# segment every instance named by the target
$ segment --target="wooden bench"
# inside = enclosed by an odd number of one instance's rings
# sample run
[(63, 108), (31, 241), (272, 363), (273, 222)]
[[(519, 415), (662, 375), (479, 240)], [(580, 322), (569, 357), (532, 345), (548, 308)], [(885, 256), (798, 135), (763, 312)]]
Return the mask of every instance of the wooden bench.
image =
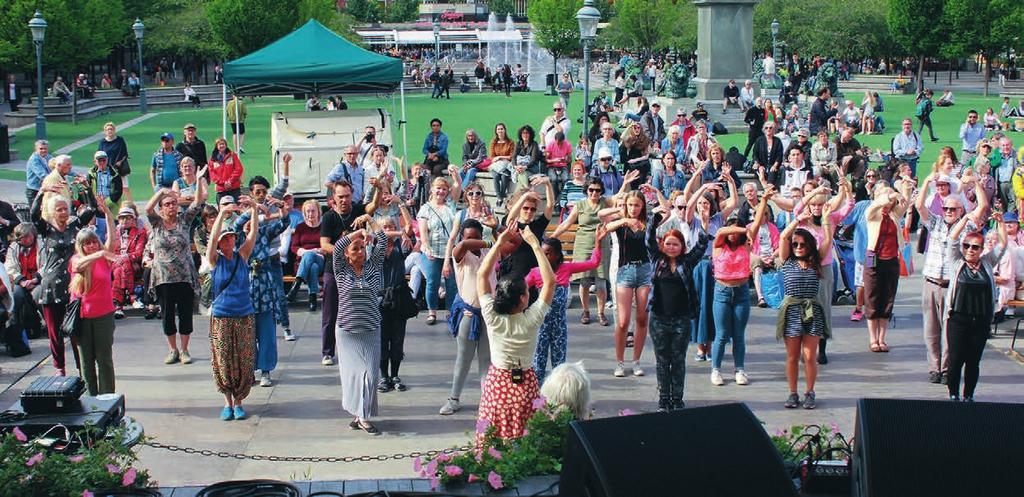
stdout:
[[(572, 257), (578, 224), (572, 224), (570, 228), (560, 235), (558, 238), (562, 243), (562, 247), (566, 260), (571, 260)], [(546, 236), (549, 237), (554, 232), (558, 225), (553, 219), (546, 229)]]
[[(1015, 343), (1020, 330), (1022, 321), (1024, 321), (1024, 314), (1015, 314), (1018, 312), (1024, 312), (1024, 300), (1011, 300), (1006, 303), (1006, 308), (1015, 309), (1015, 313), (1014, 318), (1016, 322), (1013, 335), (1009, 349), (1012, 354), (1018, 354), (1015, 349)], [(992, 336), (996, 335), (998, 328), (998, 323), (994, 323), (993, 325)]]

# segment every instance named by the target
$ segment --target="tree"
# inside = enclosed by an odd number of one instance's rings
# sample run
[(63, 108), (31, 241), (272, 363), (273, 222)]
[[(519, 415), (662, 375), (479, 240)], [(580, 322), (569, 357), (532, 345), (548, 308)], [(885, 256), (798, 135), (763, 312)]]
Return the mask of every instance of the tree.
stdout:
[(385, 11), (383, 17), (386, 22), (405, 22), (418, 20), (420, 0), (391, 0), (385, 3)]
[[(679, 40), (683, 34), (679, 29), (683, 7), (691, 7), (694, 21), (697, 9), (688, 3), (675, 0), (620, 0), (615, 3), (616, 14), (612, 19), (614, 37), (621, 44), (639, 49), (646, 53), (671, 46), (673, 40)], [(691, 33), (695, 42), (696, 36), (695, 28)]]
[(944, 0), (890, 0), (887, 21), (890, 33), (895, 43), (907, 53), (916, 56), (918, 60), (917, 80), (918, 84), (918, 91), (923, 90), (923, 77), (924, 60), (927, 55), (937, 54), (942, 42), (948, 35), (941, 30), (941, 24), (937, 21), (942, 18)]
[(314, 19), (354, 44), (363, 45), (362, 39), (355, 33), (354, 28), (356, 21), (354, 17), (347, 13), (339, 12), (333, 0), (299, 0), (297, 7), (297, 17), (294, 27), (296, 28), (304, 24), (310, 19)]
[(489, 11), (498, 15), (507, 14), (511, 14), (515, 12), (515, 6), (512, 0), (487, 0), (487, 6)]
[(143, 19), (147, 27), (146, 39), (146, 52), (155, 55), (170, 55), (186, 59), (201, 60), (224, 57), (225, 53), (224, 46), (218, 42), (204, 9), (206, 0), (162, 0), (164, 8)]
[(27, 23), (38, 8), (48, 25), (43, 52), (43, 66), (62, 72), (80, 69), (95, 60), (103, 58), (110, 54), (112, 47), (130, 31), (130, 24), (127, 20), (121, 0), (10, 0), (5, 10), (4, 20), (0, 21), (0, 65), (21, 70), (29, 70), (35, 67), (35, 53)]
[(533, 27), (533, 35), (537, 43), (551, 54), (554, 60), (554, 74), (558, 74), (557, 66), (558, 58), (574, 51), (580, 47), (579, 28), (576, 18), (576, 13), (583, 4), (583, 0), (532, 0), (529, 5), (527, 14)]
[[(754, 8), (754, 53), (772, 52), (771, 23), (777, 19), (780, 25), (779, 40), (785, 43), (786, 52), (794, 52), (809, 56), (818, 55), (840, 59), (851, 60), (869, 57), (885, 57), (894, 55), (894, 47), (887, 27), (886, 14), (889, 0), (861, 0), (854, 2), (839, 0), (764, 0)], [(850, 42), (837, 43), (837, 39)]]
[(346, 4), (346, 12), (359, 21), (370, 23), (379, 22), (381, 18), (379, 5), (377, 0), (348, 0)]
[(1011, 47), (1024, 19), (1024, 6), (1015, 0), (947, 0), (943, 13), (943, 30), (946, 34), (946, 40), (941, 49), (941, 53), (949, 59), (980, 54), (984, 61), (984, 95), (988, 97), (992, 59), (999, 53)]
[(229, 56), (241, 56), (257, 50), (290, 32), (294, 28), (297, 15), (296, 2), (273, 0), (210, 0), (206, 8), (206, 14), (217, 40), (225, 45)]

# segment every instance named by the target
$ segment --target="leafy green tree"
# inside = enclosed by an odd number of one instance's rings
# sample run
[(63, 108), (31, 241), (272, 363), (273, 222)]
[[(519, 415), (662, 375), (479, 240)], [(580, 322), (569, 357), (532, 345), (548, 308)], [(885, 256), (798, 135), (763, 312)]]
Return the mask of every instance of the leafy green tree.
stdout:
[(943, 12), (943, 22), (944, 42), (940, 51), (946, 57), (952, 59), (979, 54), (984, 58), (984, 95), (988, 97), (992, 59), (998, 54), (1013, 47), (1024, 19), (1024, 4), (1013, 0), (947, 0)]
[(348, 0), (346, 4), (346, 12), (359, 21), (371, 23), (380, 21), (381, 17), (380, 9), (377, 0)]
[(147, 17), (137, 16), (143, 19), (147, 27), (147, 33), (145, 37), (146, 52), (155, 55), (170, 55), (182, 58), (192, 58), (196, 60), (204, 60), (210, 58), (219, 58), (225, 55), (225, 48), (217, 39), (204, 9), (207, 0), (162, 0), (163, 8)]
[[(790, 53), (796, 52), (806, 56), (819, 55), (851, 60), (869, 57), (885, 57), (894, 55), (894, 46), (889, 33), (886, 17), (889, 0), (859, 0), (855, 2), (840, 0), (764, 0), (754, 8), (754, 53), (772, 52), (770, 25), (773, 20), (778, 20), (780, 25), (779, 40), (785, 42), (785, 52)], [(837, 43), (837, 40), (849, 40), (849, 43)]]
[[(688, 2), (678, 2), (674, 0), (620, 0), (615, 3), (615, 15), (611, 21), (615, 28), (613, 32), (614, 36), (620, 44), (636, 48), (646, 53), (668, 47), (683, 34), (679, 28), (684, 6), (693, 7)], [(696, 29), (692, 33), (695, 42)], [(694, 20), (696, 14), (693, 8)]]
[(918, 57), (917, 81), (919, 90), (923, 88), (923, 74), (924, 60), (926, 56), (937, 54), (944, 38), (949, 34), (943, 32), (939, 21), (942, 17), (944, 0), (890, 0), (887, 21), (890, 33), (894, 41), (905, 53)]
[(499, 15), (514, 13), (515, 11), (515, 6), (512, 0), (487, 0), (487, 6), (489, 11)]
[(385, 3), (385, 7), (386, 11), (383, 17), (386, 22), (403, 22), (414, 21), (418, 18), (419, 10), (420, 0), (391, 0)]
[(295, 26), (297, 15), (296, 2), (273, 0), (210, 0), (206, 7), (206, 15), (216, 38), (224, 45), (229, 56), (236, 57), (250, 53), (263, 47), (290, 32)]
[(557, 63), (559, 58), (580, 48), (579, 28), (575, 15), (583, 4), (583, 0), (531, 0), (527, 14), (533, 27), (533, 35), (537, 43), (551, 54), (554, 60), (554, 74), (558, 74)]
[(304, 25), (309, 19), (315, 19), (323, 25), (357, 45), (362, 45), (362, 39), (355, 33), (354, 28), (356, 21), (354, 17), (347, 13), (339, 12), (333, 0), (299, 0), (297, 7), (298, 12), (294, 28)]
[(3, 19), (0, 23), (0, 65), (21, 70), (29, 70), (35, 67), (35, 54), (27, 24), (38, 8), (48, 25), (43, 51), (44, 68), (64, 72), (78, 69), (95, 60), (101, 59), (110, 54), (112, 47), (130, 31), (130, 24), (127, 20), (121, 0), (9, 0), (5, 7)]

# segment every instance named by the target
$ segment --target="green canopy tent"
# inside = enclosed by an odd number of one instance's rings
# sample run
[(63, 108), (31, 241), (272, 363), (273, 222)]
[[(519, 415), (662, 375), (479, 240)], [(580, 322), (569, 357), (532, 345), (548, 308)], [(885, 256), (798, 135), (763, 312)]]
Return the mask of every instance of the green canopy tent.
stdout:
[(361, 49), (315, 20), (310, 20), (300, 28), (257, 51), (224, 64), (223, 117), (223, 132), (227, 136), (226, 98), (228, 89), (241, 96), (270, 95), (353, 93), (393, 93), (397, 88), (400, 92), (402, 111), (401, 124), (405, 121), (403, 61)]

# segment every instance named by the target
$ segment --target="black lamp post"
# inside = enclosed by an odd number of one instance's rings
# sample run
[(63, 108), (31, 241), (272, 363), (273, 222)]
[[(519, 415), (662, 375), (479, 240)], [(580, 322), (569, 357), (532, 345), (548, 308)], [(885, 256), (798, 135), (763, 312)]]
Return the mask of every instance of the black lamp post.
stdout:
[(584, 5), (577, 13), (576, 17), (578, 21), (580, 33), (580, 38), (583, 46), (584, 66), (584, 81), (583, 124), (582, 129), (585, 134), (588, 129), (588, 107), (590, 102), (589, 93), (590, 65), (590, 53), (591, 47), (596, 37), (597, 25), (600, 18), (600, 13), (594, 6), (594, 0), (585, 0)]
[(142, 42), (144, 35), (145, 27), (141, 20), (138, 17), (132, 26), (137, 42), (139, 61), (139, 71), (138, 75), (140, 88), (139, 92), (140, 100), (140, 113), (145, 114), (147, 111), (146, 90), (144, 84), (144, 71), (142, 47)]
[(35, 121), (36, 125), (36, 140), (46, 139), (46, 119), (44, 113), (44, 89), (42, 65), (42, 51), (47, 23), (42, 17), (40, 12), (36, 11), (33, 17), (28, 23), (31, 33), (37, 61), (37, 113)]

